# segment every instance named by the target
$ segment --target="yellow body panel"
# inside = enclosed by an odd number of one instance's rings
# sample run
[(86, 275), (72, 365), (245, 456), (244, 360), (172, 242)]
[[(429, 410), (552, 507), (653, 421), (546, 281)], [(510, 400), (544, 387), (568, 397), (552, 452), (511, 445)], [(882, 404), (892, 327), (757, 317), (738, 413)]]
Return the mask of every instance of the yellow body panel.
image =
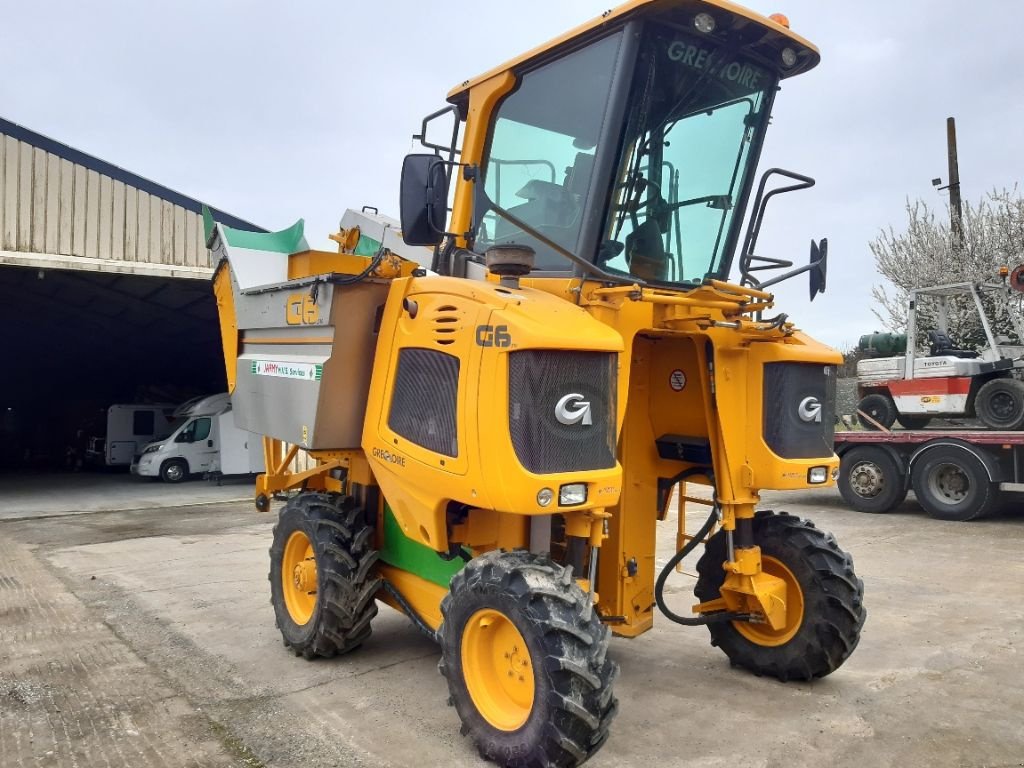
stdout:
[(230, 271), (226, 264), (220, 266), (214, 274), (213, 285), (220, 323), (222, 345), (226, 366), (227, 389), (230, 394), (234, 391), (236, 374), (235, 362), (238, 356), (239, 340)]
[[(745, 312), (756, 303), (772, 306), (770, 295), (722, 283), (681, 294), (650, 295), (632, 288), (605, 290), (600, 284), (575, 280), (535, 278), (523, 283), (581, 305), (595, 318), (619, 331), (624, 343), (619, 383), (620, 463), (623, 468), (623, 488), (619, 504), (610, 510), (609, 540), (604, 544), (598, 581), (599, 607), (617, 634), (635, 637), (653, 624), (658, 478), (672, 478), (688, 465), (658, 457), (654, 440), (664, 434), (706, 437), (711, 443), (724, 528), (734, 528), (736, 517), (752, 517), (762, 489), (790, 490), (811, 488), (806, 475), (811, 466), (827, 466), (829, 478), (839, 464), (838, 456), (784, 460), (766, 446), (761, 427), (764, 395), (761, 371), (767, 362), (841, 363), (840, 353), (791, 328), (761, 331)], [(763, 597), (765, 614), (778, 611), (779, 581), (770, 577), (749, 592)], [(673, 372), (682, 371), (687, 382), (680, 392), (669, 385)], [(745, 328), (712, 327), (711, 322), (735, 322), (741, 318)], [(709, 348), (715, 360), (714, 397), (709, 369)], [(685, 303), (656, 303), (677, 297), (691, 300)], [(704, 482), (699, 476), (687, 482)]]
[[(394, 280), (383, 314), (363, 434), (363, 450), (405, 536), (441, 552), (448, 549), (446, 510), (451, 502), (521, 515), (551, 514), (559, 509), (537, 503), (538, 491), (571, 482), (588, 484), (588, 501), (571, 511), (579, 513), (617, 503), (620, 486), (620, 467), (580, 472), (534, 475), (523, 467), (512, 448), (508, 415), (508, 354), (523, 349), (580, 349), (618, 353), (622, 344), (618, 333), (589, 317), (585, 311), (538, 290), (510, 291), (495, 284), (432, 276)], [(398, 355), (402, 348), (439, 349), (460, 359), (460, 381), (457, 410), (457, 456), (445, 456), (418, 445), (396, 433), (387, 425)], [(476, 342), (479, 327), (506, 327), (511, 343), (506, 347), (485, 347)], [(439, 313), (456, 320), (445, 324), (446, 335), (440, 339), (435, 319)], [(416, 304), (416, 317), (405, 309), (409, 301)], [(502, 544), (524, 546), (524, 540)]]

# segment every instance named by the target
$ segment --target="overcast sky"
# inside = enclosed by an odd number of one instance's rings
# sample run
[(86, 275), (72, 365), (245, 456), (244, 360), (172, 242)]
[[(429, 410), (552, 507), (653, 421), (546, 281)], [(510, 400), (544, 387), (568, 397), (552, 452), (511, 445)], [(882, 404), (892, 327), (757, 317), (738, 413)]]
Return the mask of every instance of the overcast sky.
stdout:
[[(304, 216), (310, 242), (323, 248), (345, 208), (373, 205), (397, 217), (399, 167), (423, 116), (442, 106), (449, 88), (594, 16), (608, 7), (589, 0), (518, 0), (510, 4), (439, 0), (432, 2), (296, 2), (185, 0), (163, 4), (97, 1), (93, 3), (7, 3), (0, 35), (0, 116), (269, 228), (281, 228)], [(819, 0), (745, 0), (756, 11), (787, 13), (795, 30), (820, 46), (823, 63), (809, 74), (784, 82), (760, 167), (782, 166), (816, 177), (816, 188), (781, 198), (769, 208), (761, 252), (805, 262), (810, 238), (830, 238), (829, 292), (808, 305), (805, 281), (778, 289), (779, 307), (808, 332), (832, 344), (846, 346), (879, 324), (871, 313), (870, 286), (878, 281), (867, 244), (883, 226), (902, 224), (907, 196), (944, 207), (946, 199), (930, 186), (932, 177), (946, 178), (945, 117), (957, 117), (963, 198), (975, 201), (987, 190), (1024, 182), (1024, 60), (1020, 42), (1024, 5), (1016, 0), (985, 0), (967, 4), (950, 0), (869, 0), (842, 3)]]

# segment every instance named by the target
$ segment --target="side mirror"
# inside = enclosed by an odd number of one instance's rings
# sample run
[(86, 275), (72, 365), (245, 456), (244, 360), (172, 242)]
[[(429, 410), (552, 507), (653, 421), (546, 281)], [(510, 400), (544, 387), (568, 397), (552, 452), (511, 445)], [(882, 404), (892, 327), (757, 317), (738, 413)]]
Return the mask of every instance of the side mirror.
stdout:
[(827, 238), (822, 238), (820, 245), (812, 240), (811, 246), (809, 270), (810, 298), (812, 302), (817, 295), (824, 293), (826, 289), (827, 271), (828, 243)]
[(182, 432), (177, 435), (175, 439), (175, 443), (186, 443), (191, 442), (189, 438), (189, 434), (186, 432)]
[(403, 164), (400, 188), (400, 216), (403, 239), (407, 245), (424, 246), (434, 246), (440, 243), (446, 231), (448, 184), (446, 164), (439, 156), (431, 154), (413, 154), (406, 156)]

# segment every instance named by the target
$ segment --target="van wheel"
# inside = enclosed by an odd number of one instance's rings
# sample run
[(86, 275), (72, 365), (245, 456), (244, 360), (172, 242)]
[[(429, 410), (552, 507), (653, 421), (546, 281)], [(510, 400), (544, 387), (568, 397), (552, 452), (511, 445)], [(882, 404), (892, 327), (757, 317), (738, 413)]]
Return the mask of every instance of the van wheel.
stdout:
[(179, 483), (186, 479), (189, 475), (189, 470), (187, 462), (182, 459), (172, 459), (165, 462), (161, 467), (160, 476), (163, 481), (169, 483)]

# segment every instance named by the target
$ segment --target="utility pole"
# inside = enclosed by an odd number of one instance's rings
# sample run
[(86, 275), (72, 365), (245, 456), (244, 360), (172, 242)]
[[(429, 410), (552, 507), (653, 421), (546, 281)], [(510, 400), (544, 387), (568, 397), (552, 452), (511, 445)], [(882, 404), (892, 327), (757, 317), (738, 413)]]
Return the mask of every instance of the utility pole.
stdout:
[(962, 252), (964, 245), (964, 235), (960, 183), (958, 165), (956, 131), (955, 119), (950, 116), (947, 120), (948, 168), (948, 183), (951, 226), (952, 246), (954, 253)]

